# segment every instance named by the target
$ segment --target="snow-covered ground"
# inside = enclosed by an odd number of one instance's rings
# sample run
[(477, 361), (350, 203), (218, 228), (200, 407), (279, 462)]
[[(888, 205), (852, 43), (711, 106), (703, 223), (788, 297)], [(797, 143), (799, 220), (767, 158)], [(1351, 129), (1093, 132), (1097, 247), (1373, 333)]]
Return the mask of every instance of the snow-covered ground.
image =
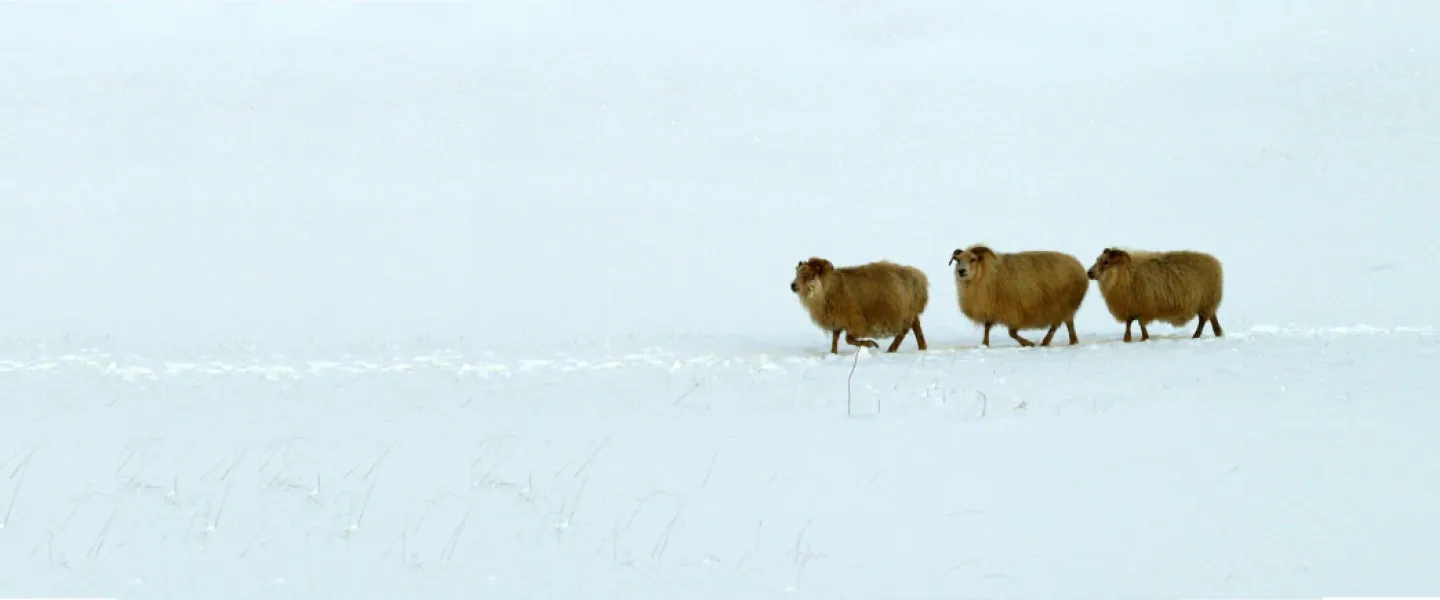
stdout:
[(978, 350), (937, 341), (929, 354), (829, 357), (815, 344), (692, 338), (660, 348), (575, 349), (549, 354), (490, 356), (398, 348), (324, 357), (288, 356), (167, 361), (89, 352), (30, 352), (2, 364), (7, 416), (0, 426), (0, 554), (6, 595), (109, 595), (127, 598), (495, 597), (500, 598), (935, 598), (1298, 597), (1434, 593), (1440, 559), (1440, 472), (1434, 432), (1440, 337), (1435, 330), (1293, 330), (1261, 328), (1215, 340), (1161, 339), (1147, 345), (1118, 343), (1113, 335), (1072, 348)]
[[(1440, 5), (1433, 2), (1120, 2), (680, 3), (638, 0), (582, 4), (539, 1), (471, 3), (8, 3), (0, 9), (0, 334), (0, 597), (239, 598), (1299, 598), (1332, 595), (1440, 595), (1440, 402), (1439, 258)], [(958, 312), (946, 262), (953, 248), (982, 240), (1004, 249), (1057, 248), (1090, 263), (1104, 246), (1207, 249), (1226, 262), (1225, 338), (1155, 325), (1152, 342), (1125, 345), (1093, 287), (1078, 321), (1082, 345), (1021, 349), (1001, 333), (988, 350)], [(923, 321), (931, 350), (833, 355), (787, 288), (795, 262), (816, 255), (844, 264), (887, 257), (929, 272), (933, 299)]]

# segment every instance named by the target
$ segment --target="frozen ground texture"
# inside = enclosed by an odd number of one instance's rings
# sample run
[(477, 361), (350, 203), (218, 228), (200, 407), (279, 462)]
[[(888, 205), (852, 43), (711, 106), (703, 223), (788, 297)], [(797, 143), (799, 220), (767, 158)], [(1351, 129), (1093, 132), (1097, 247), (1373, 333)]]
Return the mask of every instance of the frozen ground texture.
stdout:
[(1439, 584), (1440, 480), (1434, 431), (1440, 338), (1435, 330), (1289, 330), (1262, 328), (1215, 340), (1161, 339), (1145, 346), (1098, 339), (1076, 347), (1044, 349), (939, 347), (927, 354), (825, 357), (817, 344), (744, 353), (698, 338), (691, 347), (614, 352), (598, 350), (506, 358), (396, 349), (316, 361), (287, 357), (174, 364), (95, 353), (33, 353), (1, 365), (8, 415), (0, 427), (0, 554), (6, 594), (114, 595), (124, 598), (494, 597), (499, 598), (933, 598), (1298, 597), (1433, 593)]
[[(1440, 595), (1440, 475), (1437, 275), (1440, 172), (1440, 5), (1433, 2), (1060, 2), (684, 3), (628, 0), (580, 5), (545, 2), (265, 5), (8, 3), (0, 14), (0, 312), (0, 597), (55, 595), (137, 598), (1054, 598)], [(975, 349), (980, 332), (959, 317), (945, 262), (953, 248), (980, 240), (1002, 249), (1059, 248), (1088, 262), (1106, 245), (1208, 249), (1226, 261), (1225, 339), (1188, 340), (1189, 328), (1154, 327), (1155, 342), (1126, 345), (1093, 289), (1080, 318), (1081, 347)], [(795, 262), (816, 254), (842, 264), (888, 257), (931, 274), (930, 352), (834, 357), (786, 288)]]

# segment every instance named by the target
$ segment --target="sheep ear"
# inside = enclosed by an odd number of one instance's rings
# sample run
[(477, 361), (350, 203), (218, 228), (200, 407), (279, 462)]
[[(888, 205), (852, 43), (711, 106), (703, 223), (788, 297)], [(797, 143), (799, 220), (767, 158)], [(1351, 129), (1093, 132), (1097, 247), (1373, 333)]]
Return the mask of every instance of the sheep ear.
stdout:
[(971, 252), (977, 256), (982, 258), (987, 255), (994, 255), (993, 251), (987, 246), (980, 245), (975, 247), (971, 248)]

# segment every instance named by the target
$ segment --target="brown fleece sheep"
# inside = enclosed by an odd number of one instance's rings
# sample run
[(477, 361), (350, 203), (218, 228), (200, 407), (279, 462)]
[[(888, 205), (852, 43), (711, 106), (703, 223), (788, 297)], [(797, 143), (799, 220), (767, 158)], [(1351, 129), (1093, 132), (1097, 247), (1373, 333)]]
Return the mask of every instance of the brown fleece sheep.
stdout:
[(1018, 335), (1020, 330), (1049, 327), (1041, 345), (1049, 346), (1061, 323), (1067, 328), (1070, 346), (1078, 343), (1073, 321), (1089, 288), (1083, 264), (1075, 257), (1057, 251), (1027, 251), (1008, 253), (997, 253), (985, 245), (974, 245), (967, 249), (958, 249), (953, 252), (950, 262), (955, 264), (955, 280), (960, 310), (969, 320), (984, 327), (983, 345), (988, 346), (991, 327), (999, 324), (1007, 327), (1009, 335), (1023, 346), (1030, 347), (1036, 344)]
[(859, 347), (880, 347), (871, 337), (895, 337), (886, 352), (895, 353), (907, 334), (913, 329), (919, 350), (927, 350), (927, 345), (921, 328), (920, 317), (928, 305), (928, 277), (917, 268), (886, 261), (873, 262), (862, 265), (836, 268), (829, 260), (813, 257), (797, 264), (790, 288), (796, 295), (814, 323), (831, 334), (831, 354), (838, 354), (838, 340), (843, 330), (847, 344)]
[(1212, 255), (1195, 251), (1148, 252), (1105, 248), (1087, 273), (1088, 277), (1096, 281), (1109, 311), (1116, 320), (1126, 324), (1124, 342), (1132, 342), (1131, 323), (1138, 321), (1142, 334), (1141, 341), (1149, 340), (1147, 324), (1153, 321), (1166, 322), (1176, 327), (1184, 326), (1191, 318), (1199, 317), (1199, 323), (1191, 339), (1200, 337), (1208, 319), (1215, 337), (1224, 336), (1216, 315), (1223, 293), (1223, 272), (1221, 263)]

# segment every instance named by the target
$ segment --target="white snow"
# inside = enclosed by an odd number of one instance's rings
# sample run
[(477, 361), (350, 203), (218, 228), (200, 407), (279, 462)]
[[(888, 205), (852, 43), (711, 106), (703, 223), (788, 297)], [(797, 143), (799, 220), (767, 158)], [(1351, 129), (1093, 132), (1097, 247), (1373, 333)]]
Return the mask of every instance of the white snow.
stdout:
[[(1227, 598), (1440, 595), (1440, 368), (1440, 243), (1440, 42), (1436, 2), (1118, 2), (680, 3), (643, 0), (585, 3), (500, 1), (477, 3), (6, 3), (0, 9), (0, 342), (0, 597), (187, 598)], [(982, 240), (1001, 250), (1055, 248), (1090, 263), (1104, 246), (1206, 249), (1226, 261), (1225, 338), (1155, 324), (1150, 342), (1126, 344), (1093, 286), (1077, 323), (1082, 345), (1023, 349), (993, 332), (991, 349), (958, 311), (946, 262), (952, 249)], [(932, 276), (926, 353), (829, 352), (788, 288), (795, 262), (813, 255), (848, 264), (884, 258), (917, 265)]]

